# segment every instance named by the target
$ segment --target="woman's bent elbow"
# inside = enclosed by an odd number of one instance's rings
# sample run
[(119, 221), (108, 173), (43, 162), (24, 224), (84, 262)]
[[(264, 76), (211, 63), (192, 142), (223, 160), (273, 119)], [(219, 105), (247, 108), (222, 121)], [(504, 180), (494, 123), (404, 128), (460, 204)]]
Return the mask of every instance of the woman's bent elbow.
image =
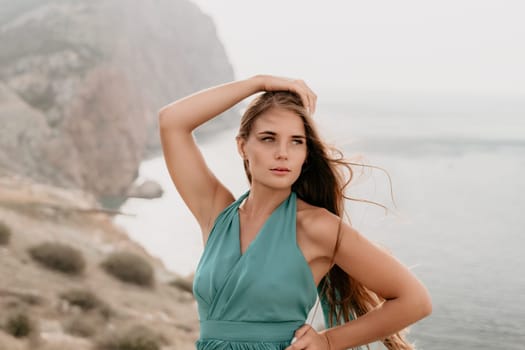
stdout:
[(416, 304), (416, 308), (421, 319), (422, 318), (429, 316), (432, 312), (433, 307), (431, 298), (429, 294), (426, 290), (426, 289), (421, 293), (422, 295), (418, 298), (418, 302)]
[(160, 109), (157, 114), (158, 115), (158, 119), (159, 127), (162, 128), (166, 127), (167, 121), (167, 115), (166, 108), (164, 107)]
[(179, 128), (181, 127), (177, 117), (175, 115), (173, 110), (169, 110), (166, 105), (166, 107), (161, 108), (158, 112), (158, 120), (159, 128), (162, 129), (168, 129)]

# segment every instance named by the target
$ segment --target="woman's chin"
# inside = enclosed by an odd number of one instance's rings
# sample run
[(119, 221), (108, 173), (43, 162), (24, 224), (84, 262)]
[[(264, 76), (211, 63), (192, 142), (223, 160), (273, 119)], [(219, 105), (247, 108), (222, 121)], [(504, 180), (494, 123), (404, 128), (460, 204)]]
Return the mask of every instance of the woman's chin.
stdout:
[[(285, 180), (285, 179), (271, 180), (273, 179), (266, 179), (263, 181), (257, 181), (257, 183), (265, 187), (277, 190), (289, 190), (292, 186), (294, 182), (290, 181), (290, 179)], [(252, 186), (254, 185), (254, 181), (252, 181)]]

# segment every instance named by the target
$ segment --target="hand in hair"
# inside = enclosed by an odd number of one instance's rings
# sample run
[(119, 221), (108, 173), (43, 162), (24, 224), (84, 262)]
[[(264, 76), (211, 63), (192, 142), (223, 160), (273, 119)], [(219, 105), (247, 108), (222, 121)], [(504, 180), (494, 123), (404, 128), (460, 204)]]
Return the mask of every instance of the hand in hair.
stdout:
[(300, 97), (302, 101), (304, 106), (311, 115), (314, 114), (316, 108), (317, 96), (311, 89), (303, 80), (297, 79), (293, 79), (268, 75), (258, 75), (257, 78), (261, 80), (262, 86), (264, 91), (289, 91), (297, 93)]

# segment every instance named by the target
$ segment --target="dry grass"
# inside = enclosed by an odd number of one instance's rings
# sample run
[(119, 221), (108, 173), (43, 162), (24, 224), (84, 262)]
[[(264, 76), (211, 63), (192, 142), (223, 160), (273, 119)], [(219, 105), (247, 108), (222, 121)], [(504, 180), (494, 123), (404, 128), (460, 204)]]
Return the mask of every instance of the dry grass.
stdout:
[[(110, 216), (104, 213), (76, 212), (69, 214), (53, 210), (47, 203), (64, 205), (64, 196), (52, 195), (53, 187), (31, 186), (19, 190), (18, 185), (0, 178), (0, 221), (5, 223), (13, 232), (8, 249), (1, 249), (0, 262), (0, 327), (8, 312), (18, 306), (27, 307), (32, 317), (39, 322), (40, 334), (39, 343), (31, 343), (31, 338), (15, 338), (0, 329), (0, 350), (67, 350), (94, 350), (94, 339), (108, 328), (122, 329), (122, 323), (146, 324), (156, 332), (161, 332), (169, 339), (170, 345), (162, 345), (162, 350), (194, 350), (194, 342), (198, 336), (199, 323), (195, 304), (191, 294), (169, 286), (168, 282), (178, 278), (173, 272), (166, 270), (159, 259), (151, 256), (119, 227), (114, 224)], [(33, 263), (27, 249), (38, 243), (50, 241), (67, 243), (81, 251), (86, 263), (80, 279), (76, 275), (43, 271), (41, 264)], [(155, 289), (145, 288), (123, 283), (98, 265), (114, 251), (132, 252), (143, 258), (152, 269), (152, 281), (156, 283)], [(90, 205), (81, 198), (71, 195), (67, 202), (90, 209)], [(108, 320), (103, 316), (101, 303), (96, 306), (98, 301), (111, 306), (111, 315)], [(66, 296), (68, 292), (80, 290), (92, 291), (94, 295), (80, 293)], [(94, 335), (88, 336), (94, 329), (94, 324), (100, 326)], [(31, 202), (47, 202), (37, 208)], [(93, 322), (83, 322), (76, 319), (92, 318)], [(153, 348), (160, 343), (150, 343)]]
[(10, 227), (5, 224), (4, 222), (0, 221), (0, 245), (6, 245), (9, 243), (11, 236), (11, 231)]
[(57, 242), (45, 242), (29, 248), (29, 252), (31, 257), (46, 267), (61, 272), (72, 275), (77, 275), (82, 273), (85, 267), (85, 261), (83, 257), (82, 252), (72, 246)]
[(77, 315), (69, 319), (64, 322), (64, 328), (69, 334), (81, 337), (88, 338), (93, 336), (100, 331), (104, 324), (105, 319), (103, 319), (95, 313), (89, 313), (87, 314)]
[(124, 282), (135, 284), (140, 286), (151, 287), (154, 283), (154, 270), (148, 261), (136, 254), (129, 252), (115, 252), (110, 255), (101, 265), (106, 272)]
[(17, 308), (10, 310), (6, 312), (5, 318), (3, 326), (4, 331), (9, 334), (16, 338), (27, 338), (33, 335), (38, 333), (38, 324), (36, 320), (32, 318), (28, 310), (24, 308), (18, 307)]
[(176, 278), (168, 283), (168, 285), (175, 287), (183, 291), (193, 294), (193, 280), (188, 279), (184, 278)]
[(98, 313), (106, 319), (110, 317), (113, 313), (109, 305), (98, 297), (91, 291), (87, 289), (83, 288), (74, 288), (60, 294), (60, 298), (66, 300), (70, 305), (78, 307), (84, 311), (98, 311)]
[(96, 340), (97, 349), (104, 350), (160, 350), (163, 344), (167, 344), (165, 337), (142, 325), (134, 325), (130, 326), (126, 326), (111, 332), (107, 332)]

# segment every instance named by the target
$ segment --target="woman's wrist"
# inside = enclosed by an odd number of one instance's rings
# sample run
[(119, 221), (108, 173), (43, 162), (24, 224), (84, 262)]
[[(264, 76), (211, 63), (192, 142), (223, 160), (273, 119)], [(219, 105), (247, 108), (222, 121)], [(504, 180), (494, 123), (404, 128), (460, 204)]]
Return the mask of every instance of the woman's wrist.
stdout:
[(331, 340), (330, 339), (327, 331), (326, 330), (320, 333), (322, 334), (320, 335), (324, 336), (325, 340), (327, 344), (327, 350), (336, 350), (332, 348)]
[(257, 75), (252, 76), (246, 80), (248, 80), (251, 81), (254, 85), (256, 91), (254, 93), (265, 91), (266, 91), (266, 86), (264, 80), (265, 82), (265, 76), (261, 74), (257, 74)]

